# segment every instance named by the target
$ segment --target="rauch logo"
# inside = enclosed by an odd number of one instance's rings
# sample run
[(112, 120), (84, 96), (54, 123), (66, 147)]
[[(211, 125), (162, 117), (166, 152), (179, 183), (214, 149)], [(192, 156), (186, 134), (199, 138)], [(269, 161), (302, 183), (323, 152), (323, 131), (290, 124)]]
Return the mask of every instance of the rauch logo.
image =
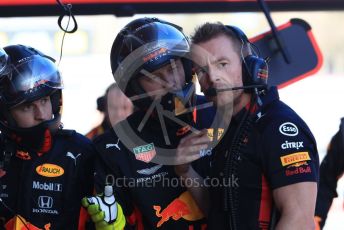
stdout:
[(58, 165), (50, 164), (46, 163), (48, 164), (43, 164), (36, 167), (36, 172), (40, 175), (46, 177), (58, 177), (64, 174), (64, 169)]

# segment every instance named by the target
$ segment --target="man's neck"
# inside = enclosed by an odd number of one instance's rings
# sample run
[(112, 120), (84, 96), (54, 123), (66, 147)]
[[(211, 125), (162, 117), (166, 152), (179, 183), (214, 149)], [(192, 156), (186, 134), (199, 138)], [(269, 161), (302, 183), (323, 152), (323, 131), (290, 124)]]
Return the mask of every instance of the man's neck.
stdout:
[(223, 121), (227, 128), (228, 124), (229, 125), (232, 118), (233, 117), (241, 111), (244, 107), (250, 103), (251, 98), (251, 94), (246, 93), (242, 93), (238, 98), (234, 100), (233, 106), (233, 110), (232, 110), (226, 106), (225, 106), (222, 108), (217, 108), (221, 110), (220, 114), (223, 114), (222, 119), (224, 119)]
[(246, 93), (242, 93), (240, 96), (240, 97), (235, 100), (234, 101), (234, 105), (233, 114), (234, 116), (241, 111), (244, 107), (250, 103), (251, 98), (251, 94)]

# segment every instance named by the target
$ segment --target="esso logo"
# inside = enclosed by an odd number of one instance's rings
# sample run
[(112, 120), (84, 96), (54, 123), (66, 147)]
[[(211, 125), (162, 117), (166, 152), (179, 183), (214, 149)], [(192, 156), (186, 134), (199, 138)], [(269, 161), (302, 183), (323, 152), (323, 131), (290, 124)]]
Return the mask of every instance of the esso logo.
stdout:
[(297, 126), (294, 124), (290, 122), (286, 122), (282, 124), (281, 124), (279, 128), (279, 132), (284, 135), (289, 136), (297, 136), (299, 131), (298, 130)]

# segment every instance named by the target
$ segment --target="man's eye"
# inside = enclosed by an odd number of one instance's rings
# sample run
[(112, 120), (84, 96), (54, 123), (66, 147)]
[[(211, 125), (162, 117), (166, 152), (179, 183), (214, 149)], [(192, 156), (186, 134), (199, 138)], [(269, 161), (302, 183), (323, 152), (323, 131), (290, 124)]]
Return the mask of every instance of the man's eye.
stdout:
[(197, 70), (195, 71), (198, 76), (200, 76), (206, 73), (206, 70), (202, 68), (197, 68), (199, 69), (195, 69)]
[(29, 111), (31, 109), (32, 105), (29, 104), (27, 105), (22, 106), (22, 111)]
[(218, 62), (218, 67), (222, 68), (227, 66), (229, 64), (226, 62), (220, 62), (219, 64)]

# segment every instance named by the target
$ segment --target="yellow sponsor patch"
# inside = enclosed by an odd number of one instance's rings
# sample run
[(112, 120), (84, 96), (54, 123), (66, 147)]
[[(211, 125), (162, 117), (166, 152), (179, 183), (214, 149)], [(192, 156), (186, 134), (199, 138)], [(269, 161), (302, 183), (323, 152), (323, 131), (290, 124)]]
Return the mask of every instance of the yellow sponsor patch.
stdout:
[(298, 162), (310, 160), (309, 153), (307, 152), (297, 152), (281, 157), (280, 157), (282, 165), (283, 166), (285, 166), (297, 163)]
[(61, 167), (57, 165), (53, 164), (45, 163), (47, 164), (43, 164), (36, 167), (36, 172), (40, 175), (46, 177), (58, 177), (64, 174), (64, 169)]
[[(207, 130), (207, 134), (210, 140), (213, 141), (214, 137), (214, 129), (212, 128), (208, 128)], [(217, 135), (217, 139), (215, 140), (219, 140), (222, 136), (224, 132), (224, 129), (222, 128), (218, 128), (217, 133), (218, 131)]]

